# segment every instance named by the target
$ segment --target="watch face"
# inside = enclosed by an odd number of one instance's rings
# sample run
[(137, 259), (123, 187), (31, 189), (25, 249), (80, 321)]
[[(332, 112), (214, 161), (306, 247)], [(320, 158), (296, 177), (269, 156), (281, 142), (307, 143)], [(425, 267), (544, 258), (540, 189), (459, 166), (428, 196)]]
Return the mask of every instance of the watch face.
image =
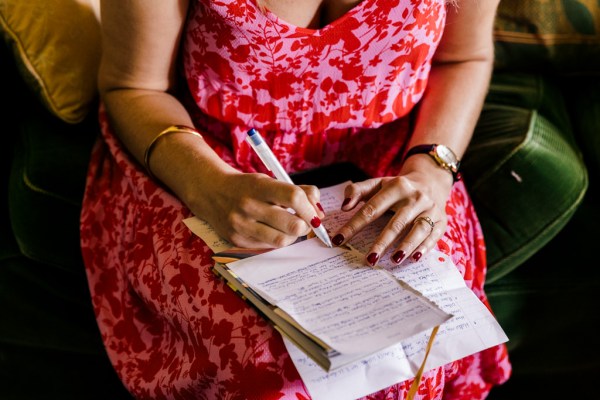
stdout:
[(459, 161), (455, 154), (447, 147), (443, 145), (438, 145), (435, 147), (435, 151), (440, 160), (441, 160), (450, 168), (454, 171), (456, 171)]

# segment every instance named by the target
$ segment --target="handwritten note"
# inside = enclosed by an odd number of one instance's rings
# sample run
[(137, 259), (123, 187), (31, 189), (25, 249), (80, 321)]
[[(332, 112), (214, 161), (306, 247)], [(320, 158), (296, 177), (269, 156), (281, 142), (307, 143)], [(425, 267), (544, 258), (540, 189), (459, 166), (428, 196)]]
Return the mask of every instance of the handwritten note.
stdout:
[[(441, 325), (426, 365), (426, 369), (438, 367), (508, 340), (502, 329), (489, 311), (466, 285), (458, 270), (449, 257), (436, 249), (427, 253), (419, 262), (405, 261), (399, 267), (383, 256), (378, 265), (420, 292), (453, 317)], [(354, 400), (415, 376), (418, 367), (424, 358), (430, 332), (426, 331), (413, 336), (361, 360), (347, 365), (330, 373), (325, 372), (289, 341), (284, 338), (285, 345), (292, 359), (311, 395), (316, 400)], [(324, 222), (330, 230), (335, 231), (351, 216), (338, 210), (343, 198), (343, 184), (323, 190), (321, 194), (321, 203), (324, 207), (328, 217)], [(357, 235), (350, 243), (362, 252), (367, 251), (374, 236), (388, 220), (384, 217)]]
[[(463, 279), (450, 257), (434, 249), (417, 262), (407, 261), (398, 266), (389, 261), (389, 255), (382, 256), (379, 266), (420, 292), (428, 299), (436, 303), (440, 309), (454, 316), (441, 325), (426, 365), (427, 369), (438, 367), (504, 342), (508, 339), (495, 319), (489, 311), (465, 284)], [(284, 337), (286, 347), (313, 399), (342, 400), (354, 400), (415, 376), (416, 370), (422, 361), (430, 332), (424, 331), (403, 340), (398, 344), (390, 346), (358, 361), (350, 363), (328, 373), (316, 364), (291, 342)], [(342, 201), (345, 183), (322, 190), (320, 202), (328, 215), (323, 224), (334, 233), (350, 217), (350, 213), (343, 213), (339, 208)], [(204, 240), (216, 252), (228, 249), (230, 245), (221, 239), (208, 224), (194, 217), (184, 221), (189, 228)], [(387, 221), (387, 217), (383, 217), (358, 234), (351, 242), (352, 247), (363, 253), (367, 251), (374, 237)], [(344, 286), (350, 277), (341, 277), (339, 284)], [(332, 253), (327, 256), (336, 257), (343, 253)], [(335, 316), (336, 309), (322, 312), (330, 312)], [(303, 242), (292, 246), (300, 246)]]
[(214, 253), (230, 249), (233, 246), (229, 242), (218, 235), (212, 226), (202, 219), (194, 216), (183, 220), (184, 224), (196, 235), (204, 240), (204, 241)]
[(338, 352), (344, 355), (359, 353), (364, 354), (383, 349), (424, 330), (438, 325), (450, 317), (446, 313), (385, 271), (369, 267), (364, 264), (362, 255), (342, 248), (326, 248), (315, 238), (294, 245), (228, 264), (231, 270), (265, 299), (282, 309), (302, 326)]

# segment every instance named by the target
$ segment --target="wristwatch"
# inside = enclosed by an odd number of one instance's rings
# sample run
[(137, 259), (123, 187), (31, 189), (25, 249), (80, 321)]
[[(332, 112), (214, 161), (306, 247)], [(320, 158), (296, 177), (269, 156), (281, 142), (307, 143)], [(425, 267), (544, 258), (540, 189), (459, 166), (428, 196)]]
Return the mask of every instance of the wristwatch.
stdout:
[(461, 175), (459, 171), (460, 161), (454, 152), (447, 146), (439, 144), (426, 144), (422, 145), (417, 145), (408, 150), (404, 158), (404, 160), (415, 154), (428, 154), (434, 159), (439, 166), (447, 170), (452, 174), (454, 181), (457, 181), (461, 179)]

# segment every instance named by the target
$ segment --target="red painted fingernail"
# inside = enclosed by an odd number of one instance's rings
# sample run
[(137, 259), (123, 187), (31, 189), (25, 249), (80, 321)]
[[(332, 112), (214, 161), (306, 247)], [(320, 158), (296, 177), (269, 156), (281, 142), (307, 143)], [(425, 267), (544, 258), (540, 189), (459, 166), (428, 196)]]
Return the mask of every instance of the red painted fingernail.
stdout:
[(373, 266), (376, 264), (379, 259), (379, 254), (372, 252), (374, 253), (370, 253), (367, 257), (367, 261)]
[(403, 260), (405, 256), (405, 252), (401, 250), (398, 251), (392, 255), (392, 260), (397, 264), (398, 264)]
[(351, 199), (352, 198), (345, 198), (342, 204), (342, 208), (343, 207), (350, 203)]
[(342, 234), (338, 234), (333, 237), (332, 242), (334, 245), (338, 246), (342, 244), (344, 240), (344, 236)]
[(311, 223), (311, 224), (313, 228), (318, 228), (321, 224), (321, 219), (316, 216), (312, 218)]
[(422, 253), (421, 252), (417, 252), (413, 254), (413, 258), (416, 262), (417, 261), (422, 257)]
[(316, 204), (319, 210), (323, 212), (324, 212), (324, 210), (322, 206), (318, 201)]

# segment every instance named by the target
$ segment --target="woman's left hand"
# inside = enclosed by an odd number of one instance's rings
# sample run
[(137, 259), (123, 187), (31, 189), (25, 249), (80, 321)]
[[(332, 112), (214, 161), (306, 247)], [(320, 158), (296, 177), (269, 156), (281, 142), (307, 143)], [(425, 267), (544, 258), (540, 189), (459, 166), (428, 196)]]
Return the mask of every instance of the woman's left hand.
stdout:
[(391, 257), (397, 265), (408, 256), (418, 261), (428, 250), (433, 248), (445, 232), (447, 221), (445, 206), (453, 184), (453, 179), (450, 173), (436, 165), (428, 155), (415, 155), (407, 159), (398, 177), (375, 178), (348, 185), (345, 189), (345, 199), (341, 209), (348, 212), (364, 201), (357, 212), (337, 233), (332, 240), (335, 245), (340, 245), (351, 239), (355, 234), (389, 210), (394, 211), (394, 215), (378, 236), (367, 253), (366, 261), (371, 265), (375, 265), (390, 246), (397, 243)]

